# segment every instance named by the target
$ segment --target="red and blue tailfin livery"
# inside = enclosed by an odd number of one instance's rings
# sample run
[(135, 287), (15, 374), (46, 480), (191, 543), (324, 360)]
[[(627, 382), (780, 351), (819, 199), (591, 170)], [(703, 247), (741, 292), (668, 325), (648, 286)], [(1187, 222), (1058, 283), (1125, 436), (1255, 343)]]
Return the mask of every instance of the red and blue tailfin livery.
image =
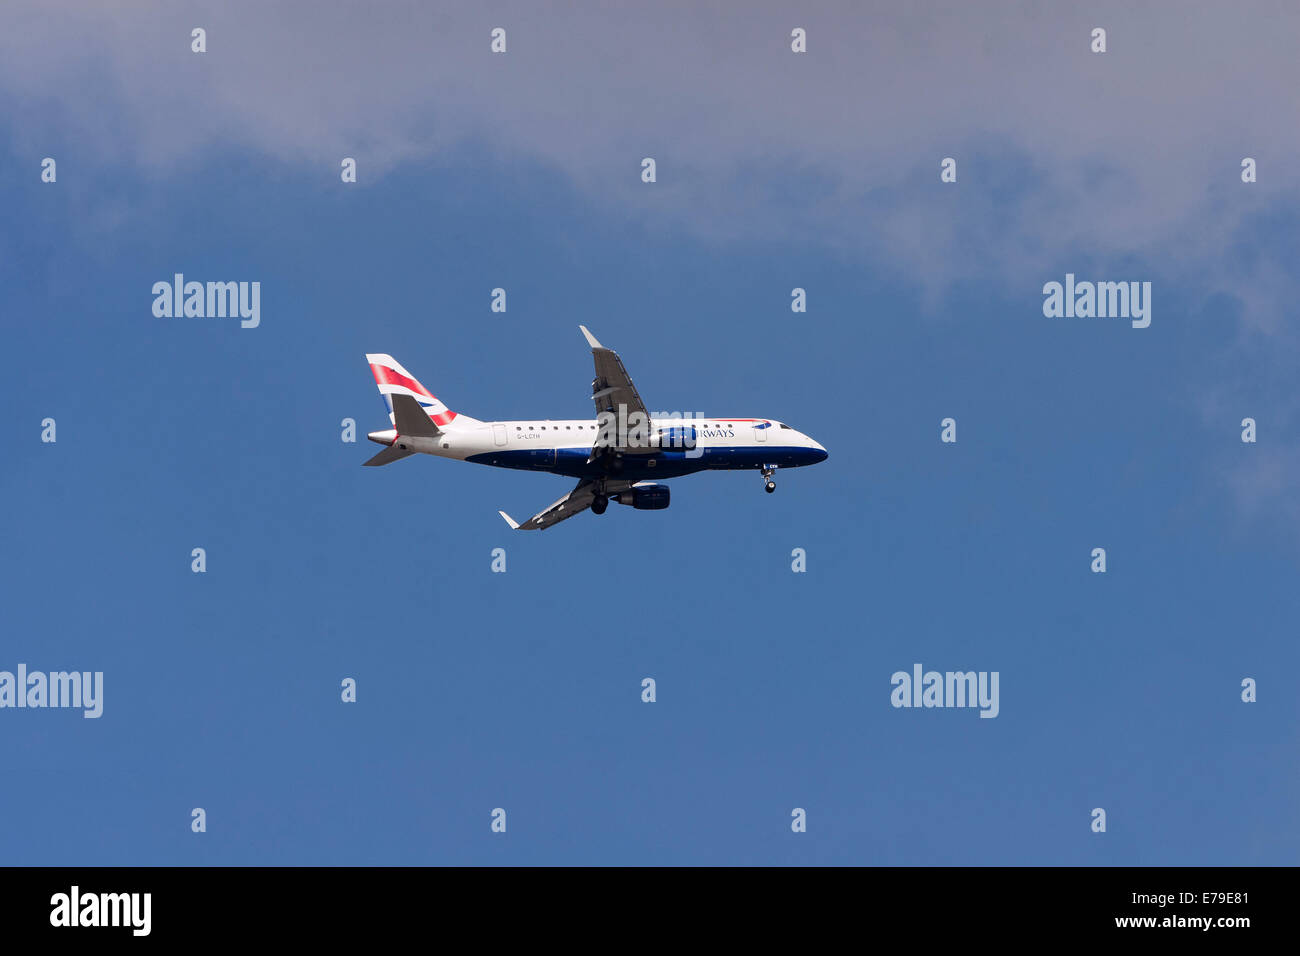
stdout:
[(384, 354), (367, 354), (367, 360), (389, 414), (390, 422), (394, 422), (393, 395), (398, 394), (411, 396), (423, 407), (437, 426), (449, 425), (458, 415), (444, 405), (390, 355)]

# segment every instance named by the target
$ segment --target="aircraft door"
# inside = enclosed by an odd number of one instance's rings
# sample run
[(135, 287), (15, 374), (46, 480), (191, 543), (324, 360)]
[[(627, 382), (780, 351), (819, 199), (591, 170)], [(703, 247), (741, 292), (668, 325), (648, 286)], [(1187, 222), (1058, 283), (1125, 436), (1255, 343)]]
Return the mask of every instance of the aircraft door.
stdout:
[(757, 423), (753, 426), (753, 430), (755, 441), (760, 442), (767, 442), (767, 434), (770, 427), (770, 423), (766, 422)]
[(505, 424), (493, 424), (493, 429), (494, 445), (501, 448), (507, 444), (507, 433)]

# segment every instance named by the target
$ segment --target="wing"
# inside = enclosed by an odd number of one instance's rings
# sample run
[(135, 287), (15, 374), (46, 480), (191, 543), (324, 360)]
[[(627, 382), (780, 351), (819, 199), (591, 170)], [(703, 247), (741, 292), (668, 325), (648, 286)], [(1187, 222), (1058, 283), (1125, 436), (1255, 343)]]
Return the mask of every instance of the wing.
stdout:
[[(585, 478), (569, 493), (523, 523), (517, 523), (503, 511), (498, 512), (514, 530), (544, 530), (568, 518), (578, 514), (590, 507), (595, 496), (595, 482)], [(627, 490), (633, 485), (632, 481), (605, 481), (605, 492), (611, 496)]]
[(593, 459), (608, 451), (642, 453), (649, 451), (648, 447), (628, 448), (617, 431), (619, 426), (630, 431), (636, 422), (630, 418), (635, 413), (642, 415), (643, 429), (650, 429), (650, 415), (617, 353), (602, 346), (586, 327), (579, 325), (591, 348), (595, 367), (595, 377), (592, 384), (592, 397), (598, 417), (607, 411), (623, 418), (615, 418), (616, 429), (608, 433), (603, 429)]
[(645, 415), (648, 421), (649, 414), (617, 353), (602, 346), (584, 326), (579, 326), (592, 349), (596, 376), (592, 384), (593, 392), (592, 396), (597, 414), (607, 411), (618, 412), (621, 405), (629, 415), (635, 411)]

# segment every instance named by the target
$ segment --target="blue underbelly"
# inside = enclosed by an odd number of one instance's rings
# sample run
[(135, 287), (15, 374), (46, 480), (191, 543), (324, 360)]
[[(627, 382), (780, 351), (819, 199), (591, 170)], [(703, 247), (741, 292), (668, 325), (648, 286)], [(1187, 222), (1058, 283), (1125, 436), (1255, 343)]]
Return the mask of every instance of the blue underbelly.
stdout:
[(471, 456), (466, 460), (475, 463), (523, 470), (544, 471), (578, 478), (605, 476), (615, 476), (631, 480), (678, 477), (706, 470), (731, 470), (758, 469), (768, 464), (787, 468), (813, 464), (825, 459), (825, 453), (815, 449), (797, 446), (751, 446), (737, 447), (718, 446), (699, 449), (694, 454), (683, 451), (662, 451), (647, 455), (624, 454), (621, 470), (607, 471), (603, 466), (587, 464), (591, 449), (575, 448), (510, 450), (502, 449)]

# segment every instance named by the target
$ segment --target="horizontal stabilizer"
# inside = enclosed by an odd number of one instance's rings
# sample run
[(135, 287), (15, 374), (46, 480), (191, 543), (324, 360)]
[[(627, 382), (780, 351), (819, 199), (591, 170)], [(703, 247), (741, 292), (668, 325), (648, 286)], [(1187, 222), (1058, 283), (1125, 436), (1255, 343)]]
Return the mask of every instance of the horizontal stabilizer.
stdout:
[(409, 449), (403, 449), (393, 445), (381, 451), (370, 459), (363, 463), (366, 466), (382, 466), (409, 456), (415, 453)]
[(399, 435), (409, 438), (435, 438), (441, 433), (417, 400), (409, 395), (393, 394), (392, 398), (395, 427)]

